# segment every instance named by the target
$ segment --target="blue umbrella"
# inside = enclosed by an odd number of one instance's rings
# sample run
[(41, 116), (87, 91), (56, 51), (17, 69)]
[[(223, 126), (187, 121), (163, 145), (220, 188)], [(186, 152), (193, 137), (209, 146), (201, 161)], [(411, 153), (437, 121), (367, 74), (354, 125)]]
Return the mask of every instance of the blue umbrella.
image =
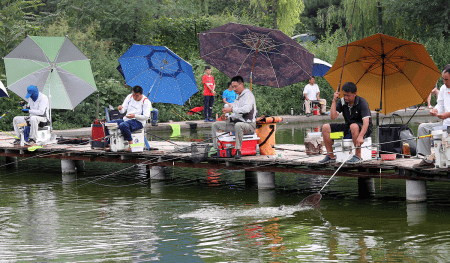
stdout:
[(126, 84), (132, 87), (138, 85), (142, 87), (144, 91), (144, 95), (148, 97), (151, 102), (166, 103), (182, 105), (194, 94), (199, 91), (198, 89), (192, 68), (192, 66), (166, 47), (160, 46), (138, 45), (133, 43), (133, 46), (123, 55), (118, 59), (121, 65), (126, 82)]
[(332, 66), (332, 65), (322, 60), (315, 58), (314, 57), (313, 72), (313, 76), (323, 77), (328, 71)]

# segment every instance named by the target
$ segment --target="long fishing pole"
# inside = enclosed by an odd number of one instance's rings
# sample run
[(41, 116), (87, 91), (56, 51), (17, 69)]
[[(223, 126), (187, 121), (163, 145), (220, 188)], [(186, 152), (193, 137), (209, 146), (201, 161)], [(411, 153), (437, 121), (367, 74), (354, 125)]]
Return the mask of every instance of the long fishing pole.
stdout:
[(342, 67), (341, 72), (339, 83), (337, 90), (338, 93), (340, 91), (341, 83), (343, 75), (344, 68), (345, 66), (346, 56), (348, 48), (350, 36), (352, 24), (354, 12), (356, 4), (356, 0), (354, 2), (352, 14), (351, 18), (351, 22), (349, 28), (349, 30), (347, 36), (347, 41), (345, 50), (344, 55), (343, 63)]
[(173, 109), (172, 110), (173, 112), (180, 117), (185, 121), (188, 121), (180, 115)]

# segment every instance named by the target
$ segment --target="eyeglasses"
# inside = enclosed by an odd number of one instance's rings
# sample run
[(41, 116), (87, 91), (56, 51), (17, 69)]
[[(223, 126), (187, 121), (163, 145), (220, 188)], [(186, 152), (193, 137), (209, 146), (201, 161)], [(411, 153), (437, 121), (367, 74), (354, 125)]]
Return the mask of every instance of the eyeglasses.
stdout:
[(244, 84), (242, 83), (237, 84), (239, 85), (233, 85), (231, 86), (234, 90), (235, 89), (239, 86)]

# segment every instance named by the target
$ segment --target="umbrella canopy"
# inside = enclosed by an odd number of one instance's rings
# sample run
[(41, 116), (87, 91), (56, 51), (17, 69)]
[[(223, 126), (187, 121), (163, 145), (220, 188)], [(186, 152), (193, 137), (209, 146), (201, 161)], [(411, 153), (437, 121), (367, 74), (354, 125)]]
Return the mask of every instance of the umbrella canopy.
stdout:
[(192, 68), (192, 66), (166, 47), (160, 46), (138, 45), (133, 43), (133, 46), (123, 55), (118, 59), (121, 65), (126, 82), (126, 84), (132, 87), (138, 85), (142, 87), (144, 91), (144, 95), (148, 97), (151, 102), (168, 103), (182, 105), (193, 95), (198, 91), (198, 89)]
[(24, 99), (26, 97), (28, 85), (33, 85), (37, 86), (38, 90), (49, 97), (50, 103), (52, 109), (73, 109), (88, 96), (96, 90), (96, 86), (91, 69), (90, 62), (88, 58), (66, 37), (50, 37), (28, 36), (13, 50), (4, 58), (7, 80), (7, 85), (9, 89)]
[(245, 82), (255, 83), (261, 85), (276, 87), (282, 87), (308, 79), (312, 76), (313, 70), (313, 55), (294, 40), (293, 40), (279, 30), (270, 29), (247, 25), (232, 23), (224, 25), (201, 33), (199, 33), (200, 51), (201, 58), (221, 71), (231, 78), (237, 75), (243, 76)]
[(313, 76), (323, 77), (328, 71), (332, 66), (332, 65), (327, 62), (317, 58), (314, 58), (313, 71)]
[(3, 83), (3, 82), (0, 81), (0, 97), (9, 97), (9, 96), (5, 87)]
[[(358, 95), (366, 99), (371, 110), (380, 109), (381, 113), (385, 114), (414, 105), (424, 102), (435, 85), (441, 74), (437, 67), (431, 58), (423, 45), (382, 34), (376, 34), (369, 37), (348, 44), (348, 49), (345, 58), (344, 57), (346, 46), (342, 46), (338, 48), (338, 56), (332, 67), (324, 77), (335, 90), (338, 90), (340, 83), (352, 82), (356, 84), (358, 89)], [(345, 60), (342, 76), (342, 81), (340, 81), (341, 73), (344, 60)]]

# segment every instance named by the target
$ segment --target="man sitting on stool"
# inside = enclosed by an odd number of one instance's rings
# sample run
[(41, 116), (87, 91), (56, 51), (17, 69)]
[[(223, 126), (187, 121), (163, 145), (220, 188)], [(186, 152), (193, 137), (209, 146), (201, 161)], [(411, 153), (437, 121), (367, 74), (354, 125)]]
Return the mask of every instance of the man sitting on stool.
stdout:
[(225, 119), (227, 120), (213, 123), (212, 128), (212, 135), (214, 139), (214, 148), (218, 150), (217, 134), (221, 130), (225, 132), (235, 132), (236, 139), (235, 144), (236, 153), (235, 155), (235, 159), (241, 159), (241, 148), (244, 134), (251, 134), (255, 132), (256, 126), (256, 114), (257, 112), (255, 98), (252, 92), (244, 87), (244, 79), (240, 76), (236, 76), (231, 79), (231, 84), (237, 95), (235, 102), (231, 103), (231, 107), (226, 107), (222, 109), (224, 114), (231, 113), (228, 119), (222, 114), (221, 119)]
[(305, 101), (304, 100), (305, 108), (305, 113), (308, 118), (311, 114), (311, 100), (317, 99), (319, 102), (321, 106), (321, 115), (326, 115), (326, 100), (324, 99), (320, 99), (320, 92), (319, 88), (317, 84), (315, 84), (315, 78), (312, 76), (309, 81), (309, 85), (308, 83), (304, 88), (303, 93)]
[[(25, 98), (28, 99), (28, 103), (24, 109), (21, 110), (25, 113), (29, 113), (29, 117), (25, 116), (18, 116), (14, 117), (13, 122), (14, 130), (17, 137), (20, 138), (20, 132), (18, 126), (18, 124), (29, 122), (30, 126), (29, 143), (35, 143), (37, 138), (38, 126), (40, 122), (47, 122), (49, 115), (49, 102), (47, 96), (39, 92), (37, 87), (33, 85), (29, 85), (27, 89), (27, 94)], [(20, 144), (20, 139), (16, 139), (13, 144)], [(25, 105), (24, 101), (20, 101), (20, 105), (23, 106)]]
[[(118, 110), (122, 113), (126, 113), (123, 119), (119, 119), (110, 121), (107, 123), (117, 123), (122, 134), (125, 140), (129, 142), (129, 145), (133, 144), (132, 139), (131, 132), (138, 130), (143, 128), (147, 120), (150, 116), (150, 113), (152, 108), (151, 103), (146, 96), (143, 95), (143, 91), (142, 87), (138, 86), (134, 86), (132, 89), (132, 94), (128, 95), (125, 99), (122, 105), (118, 106)], [(107, 127), (105, 127), (105, 135), (108, 136), (109, 135), (109, 131)], [(131, 147), (126, 150), (131, 152)]]
[(367, 101), (363, 98), (356, 95), (357, 91), (356, 85), (352, 82), (347, 82), (342, 86), (343, 98), (339, 99), (340, 92), (335, 92), (331, 106), (330, 113), (331, 119), (336, 119), (341, 111), (345, 121), (345, 123), (332, 123), (323, 125), (322, 130), (323, 138), (327, 153), (327, 154), (323, 160), (319, 161), (319, 163), (323, 164), (335, 162), (332, 145), (333, 141), (330, 137), (330, 133), (344, 131), (344, 137), (351, 137), (356, 148), (353, 157), (347, 161), (347, 163), (354, 164), (362, 162), (361, 155), (361, 150), (360, 146), (364, 143), (364, 139), (371, 135), (373, 124), (372, 125), (371, 113)]

